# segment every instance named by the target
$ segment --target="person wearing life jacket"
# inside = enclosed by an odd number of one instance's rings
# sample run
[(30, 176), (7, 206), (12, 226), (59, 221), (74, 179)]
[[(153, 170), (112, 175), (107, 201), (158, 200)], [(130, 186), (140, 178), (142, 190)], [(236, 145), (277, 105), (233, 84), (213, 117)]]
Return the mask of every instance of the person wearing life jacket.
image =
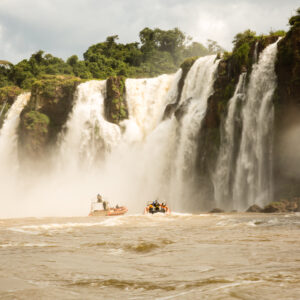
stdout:
[(149, 205), (148, 208), (148, 212), (152, 212), (154, 210), (154, 206), (153, 203)]
[(160, 202), (159, 204), (158, 199), (156, 199), (153, 204), (153, 205), (156, 211), (157, 209), (157, 212), (160, 208)]
[(102, 205), (103, 203), (103, 209), (105, 210), (109, 210), (109, 203), (107, 201), (103, 201)]
[(97, 194), (97, 202), (100, 203), (102, 202), (102, 196), (99, 194)]

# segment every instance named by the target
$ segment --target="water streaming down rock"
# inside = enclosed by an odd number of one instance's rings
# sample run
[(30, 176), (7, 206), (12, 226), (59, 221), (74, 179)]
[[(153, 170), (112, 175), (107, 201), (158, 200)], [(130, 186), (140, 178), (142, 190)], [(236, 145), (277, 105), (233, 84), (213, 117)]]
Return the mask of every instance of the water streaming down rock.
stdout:
[(94, 177), (87, 185), (85, 182), (86, 193), (90, 195), (92, 191), (99, 192), (107, 196), (112, 204), (122, 203), (137, 212), (142, 211), (146, 200), (152, 200), (157, 196), (162, 185), (161, 176), (167, 161), (164, 149), (165, 145), (169, 145), (168, 141), (170, 125), (161, 125), (164, 110), (167, 104), (174, 102), (177, 96), (177, 85), (181, 74), (180, 70), (176, 74), (160, 76), (156, 78), (146, 79), (126, 79), (126, 99), (129, 111), (129, 119), (121, 122), (120, 126), (106, 121), (104, 111), (105, 81), (92, 81), (79, 85), (76, 92), (73, 110), (66, 125), (66, 133), (62, 135), (61, 150), (61, 161), (64, 167), (62, 171), (65, 175), (66, 170), (71, 169), (73, 175), (68, 178), (74, 177), (76, 181), (79, 176)]
[(260, 55), (258, 63), (254, 65), (247, 90), (245, 105), (242, 110), (243, 126), (240, 149), (237, 161), (236, 175), (233, 190), (233, 205), (235, 209), (242, 210), (255, 203), (262, 206), (267, 203), (272, 199), (272, 139), (273, 117), (274, 111), (272, 101), (273, 93), (276, 87), (276, 76), (274, 68), (277, 50), (277, 42), (266, 48)]
[(1, 193), (0, 200), (0, 205), (1, 209), (0, 213), (0, 217), (10, 217), (15, 216), (16, 212), (21, 210), (14, 205), (13, 200), (18, 199), (16, 194), (18, 193), (19, 185), (24, 179), (20, 173), (20, 167), (18, 157), (18, 129), (20, 118), (20, 114), (30, 98), (30, 93), (24, 93), (18, 96), (10, 108), (7, 114), (0, 132), (0, 189)]
[[(214, 75), (218, 66), (217, 56), (207, 56), (197, 60), (186, 77), (179, 105), (174, 115), (162, 122), (164, 111), (167, 105), (176, 101), (181, 70), (172, 75), (165, 75), (149, 79), (126, 79), (126, 98), (130, 119), (122, 121), (119, 126), (105, 120), (104, 103), (106, 92), (106, 81), (89, 81), (78, 86), (75, 96), (73, 109), (61, 135), (60, 140), (58, 164), (63, 167), (32, 185), (27, 197), (29, 203), (41, 203), (40, 195), (47, 194), (43, 199), (45, 215), (60, 209), (60, 214), (71, 215), (85, 214), (90, 197), (98, 192), (108, 196), (112, 204), (123, 204), (129, 207), (131, 212), (141, 212), (147, 200), (152, 200), (158, 196), (167, 201), (175, 211), (203, 209), (205, 200), (201, 198), (201, 185), (198, 180), (196, 165), (197, 146), (200, 138), (201, 126), (207, 107), (207, 100), (213, 91)], [(255, 196), (262, 195), (261, 191), (270, 191), (271, 154), (270, 149), (270, 132), (272, 124), (271, 97), (275, 87), (274, 62), (276, 51), (274, 44), (263, 52), (257, 65), (253, 69), (247, 93), (247, 101), (240, 116), (238, 106), (242, 103), (246, 74), (242, 74), (234, 96), (230, 101), (227, 119), (225, 123), (225, 133), (219, 159), (221, 180), (218, 184), (221, 192), (217, 198), (218, 203), (229, 203), (224, 198), (231, 199), (232, 193), (234, 201), (230, 200), (231, 208), (242, 208), (251, 203)], [(16, 123), (8, 117), (1, 131), (0, 142), (0, 159), (5, 158), (5, 152), (14, 153), (9, 145), (15, 145), (18, 116), (30, 97), (25, 95), (22, 101), (18, 98), (15, 109)], [(236, 119), (239, 115), (243, 122), (242, 139), (236, 138)], [(222, 176), (227, 169), (235, 170), (235, 158), (240, 139), (241, 145), (236, 173)], [(68, 203), (72, 203), (74, 210), (63, 212)], [(7, 134), (12, 138), (9, 142), (4, 140), (5, 132), (14, 132)], [(257, 135), (251, 135), (252, 130), (257, 131)], [(64, 208), (57, 203), (65, 203)], [(254, 192), (257, 184), (258, 189)]]
[(1, 171), (5, 171), (3, 172), (6, 173), (15, 171), (19, 166), (18, 162), (17, 147), (18, 135), (17, 131), (20, 119), (20, 114), (23, 109), (29, 100), (31, 93), (21, 93), (17, 98), (9, 110), (5, 120), (3, 126), (0, 131), (0, 159)]
[(253, 53), (252, 64), (256, 64), (258, 59), (258, 42), (256, 42), (255, 45), (254, 51)]
[(187, 207), (187, 203), (183, 203), (182, 199), (188, 199), (189, 204), (199, 197), (199, 190), (195, 190), (197, 184), (195, 176), (195, 165), (197, 150), (197, 146), (201, 124), (206, 112), (207, 106), (207, 101), (213, 90), (214, 77), (218, 64), (219, 60), (215, 60), (217, 56), (213, 55), (199, 58), (193, 65), (186, 78), (180, 101), (180, 106), (176, 113), (179, 120), (177, 148), (174, 169), (174, 178), (172, 184), (171, 191), (175, 209), (182, 209)]
[(245, 98), (246, 77), (247, 73), (242, 73), (239, 78), (234, 94), (230, 100), (229, 100), (227, 116), (221, 131), (221, 144), (218, 157), (214, 179), (215, 199), (217, 207), (224, 209), (233, 209), (232, 202), (232, 187), (234, 180), (236, 165), (236, 158), (239, 148), (239, 142), (240, 140), (239, 131), (241, 127), (241, 108)]
[(77, 168), (79, 164), (82, 166), (92, 167), (100, 156), (105, 156), (105, 153), (109, 152), (119, 141), (121, 135), (119, 126), (106, 121), (104, 117), (104, 100), (106, 92), (106, 81), (97, 81), (93, 80), (82, 84), (78, 86), (75, 96), (74, 107), (70, 117), (66, 125), (66, 133), (62, 135), (61, 150), (62, 154), (61, 158), (65, 167)]
[(134, 122), (140, 133), (140, 138), (144, 138), (152, 131), (153, 131), (162, 119), (165, 107), (170, 103), (175, 101), (175, 96), (174, 92), (177, 92), (177, 84), (180, 78), (182, 72), (181, 69), (175, 74), (169, 75), (162, 75), (155, 78), (141, 79), (126, 79), (126, 99), (129, 111), (129, 121)]
[(105, 162), (107, 177), (115, 178), (116, 181), (120, 183), (119, 190), (111, 190), (111, 198), (117, 198), (121, 195), (127, 205), (133, 209), (143, 210), (146, 201), (151, 201), (157, 197), (165, 197), (166, 182), (168, 178), (164, 175), (169, 166), (172, 151), (170, 147), (175, 138), (171, 131), (174, 131), (174, 124), (170, 119), (162, 122), (163, 114), (166, 106), (176, 100), (177, 96), (177, 85), (181, 75), (181, 69), (176, 74), (168, 75), (163, 75), (156, 78), (144, 79), (126, 79), (126, 97), (129, 113), (129, 119), (123, 121), (120, 125), (124, 128), (122, 138), (119, 144), (111, 153)]

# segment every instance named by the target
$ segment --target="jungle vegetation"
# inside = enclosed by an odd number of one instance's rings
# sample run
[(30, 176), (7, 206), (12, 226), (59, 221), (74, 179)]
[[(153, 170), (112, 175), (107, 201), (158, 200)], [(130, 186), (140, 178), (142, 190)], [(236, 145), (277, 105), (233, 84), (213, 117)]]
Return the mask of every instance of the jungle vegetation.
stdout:
[(105, 79), (111, 76), (116, 76), (120, 75), (133, 78), (150, 77), (165, 73), (171, 73), (176, 71), (185, 58), (195, 56), (202, 56), (220, 51), (222, 48), (214, 41), (209, 40), (207, 48), (200, 43), (194, 41), (177, 28), (167, 30), (144, 28), (139, 34), (140, 42), (129, 43), (127, 44), (118, 43), (118, 35), (110, 36), (103, 42), (90, 46), (83, 55), (83, 60), (80, 60), (77, 55), (73, 55), (66, 60), (47, 54), (40, 50), (33, 54), (29, 59), (25, 59), (14, 65), (7, 61), (0, 60), (0, 88), (12, 85), (20, 87), (24, 89), (30, 89), (35, 81), (46, 75), (72, 75), (84, 79)]

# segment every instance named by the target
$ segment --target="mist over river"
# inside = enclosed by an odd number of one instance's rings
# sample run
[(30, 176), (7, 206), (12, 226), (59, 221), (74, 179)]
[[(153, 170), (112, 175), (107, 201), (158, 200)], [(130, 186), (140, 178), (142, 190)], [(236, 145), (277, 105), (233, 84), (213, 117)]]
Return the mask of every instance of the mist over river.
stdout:
[(190, 214), (154, 215), (128, 215), (117, 217), (43, 218), (5, 219), (0, 220), (0, 299), (179, 299), (299, 299), (300, 291), (300, 244), (299, 240), (300, 214), (271, 214), (229, 213), (227, 214), (208, 214), (194, 215)]

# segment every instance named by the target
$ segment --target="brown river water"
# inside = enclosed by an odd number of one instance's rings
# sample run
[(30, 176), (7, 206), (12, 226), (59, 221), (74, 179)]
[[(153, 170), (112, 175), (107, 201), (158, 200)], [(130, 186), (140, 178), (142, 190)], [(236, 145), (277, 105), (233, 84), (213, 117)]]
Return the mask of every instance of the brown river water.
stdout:
[(146, 216), (140, 215), (130, 215), (114, 217), (45, 218), (0, 219), (0, 299), (184, 299), (300, 299), (300, 214), (264, 214), (230, 213), (232, 214), (174, 215), (167, 216), (161, 215)]

